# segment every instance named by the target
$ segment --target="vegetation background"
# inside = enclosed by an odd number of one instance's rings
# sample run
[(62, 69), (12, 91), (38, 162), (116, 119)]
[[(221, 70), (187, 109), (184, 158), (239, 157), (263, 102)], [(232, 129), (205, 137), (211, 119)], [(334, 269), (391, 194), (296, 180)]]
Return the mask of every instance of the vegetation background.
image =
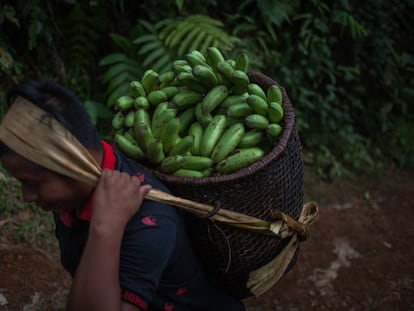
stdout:
[(237, 2), (226, 0), (165, 1), (99, 0), (90, 1), (64, 0), (59, 1), (25, 0), (3, 0), (0, 15), (0, 115), (5, 111), (7, 91), (25, 78), (38, 78), (55, 80), (73, 89), (84, 103), (103, 136), (110, 134), (111, 105), (119, 95), (125, 93), (126, 82), (134, 79), (139, 80), (146, 69), (153, 68), (160, 72), (170, 69), (172, 61), (195, 49), (204, 50), (211, 45), (219, 47), (228, 58), (241, 51), (247, 52), (251, 60), (250, 69), (258, 70), (274, 79), (285, 87), (294, 105), (307, 163), (313, 166), (321, 177), (351, 176), (362, 170), (379, 170), (385, 162), (391, 161), (404, 168), (414, 168), (414, 144), (410, 141), (414, 131), (414, 79), (413, 22), (410, 14), (414, 8), (414, 1), (378, 0), (357, 1), (353, 0), (327, 0), (295, 1), (247, 0)]

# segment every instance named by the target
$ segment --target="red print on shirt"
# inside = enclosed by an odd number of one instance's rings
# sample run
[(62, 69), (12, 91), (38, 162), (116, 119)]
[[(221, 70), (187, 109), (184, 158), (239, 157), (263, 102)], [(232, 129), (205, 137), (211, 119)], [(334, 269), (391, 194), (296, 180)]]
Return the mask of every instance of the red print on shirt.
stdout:
[(176, 307), (171, 303), (166, 303), (164, 307), (164, 311), (171, 311)]
[(180, 296), (186, 293), (187, 290), (186, 287), (181, 287), (177, 289), (176, 293), (179, 297)]
[(156, 218), (152, 216), (145, 216), (147, 217), (143, 217), (141, 221), (142, 221), (143, 224), (150, 226), (155, 226), (156, 224)]

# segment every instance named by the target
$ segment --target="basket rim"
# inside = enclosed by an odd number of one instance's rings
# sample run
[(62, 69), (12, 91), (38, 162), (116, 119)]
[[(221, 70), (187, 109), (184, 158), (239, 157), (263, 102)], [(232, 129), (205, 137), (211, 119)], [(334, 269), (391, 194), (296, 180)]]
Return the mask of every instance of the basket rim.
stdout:
[(286, 149), (287, 145), (295, 126), (295, 119), (294, 110), (285, 88), (267, 76), (258, 72), (249, 72), (249, 75), (255, 75), (266, 80), (267, 87), (273, 85), (277, 85), (280, 87), (282, 94), (282, 106), (284, 110), (283, 122), (283, 129), (281, 137), (272, 150), (260, 160), (250, 165), (232, 173), (216, 176), (203, 177), (203, 178), (177, 176), (164, 173), (152, 168), (149, 169), (156, 177), (165, 182), (183, 185), (203, 185), (210, 184), (225, 183), (239, 179), (257, 172), (264, 168), (271, 162), (279, 158), (283, 154)]

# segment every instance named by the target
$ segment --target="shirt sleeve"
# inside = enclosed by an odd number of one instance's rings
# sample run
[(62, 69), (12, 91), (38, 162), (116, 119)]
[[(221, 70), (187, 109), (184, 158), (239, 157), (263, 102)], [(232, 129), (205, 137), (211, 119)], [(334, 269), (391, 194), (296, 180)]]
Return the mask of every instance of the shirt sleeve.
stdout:
[(122, 294), (122, 299), (137, 306), (142, 309), (146, 310), (158, 286), (163, 272), (167, 265), (176, 244), (177, 222), (171, 215), (159, 212), (162, 209), (171, 209), (171, 207), (154, 202), (146, 202), (141, 208), (139, 212), (129, 223), (125, 231), (121, 249), (120, 266), (120, 282)]

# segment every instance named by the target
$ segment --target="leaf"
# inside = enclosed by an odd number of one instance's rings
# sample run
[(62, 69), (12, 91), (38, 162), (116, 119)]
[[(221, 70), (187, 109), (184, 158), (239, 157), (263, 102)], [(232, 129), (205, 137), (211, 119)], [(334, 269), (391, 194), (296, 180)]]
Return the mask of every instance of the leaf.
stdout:
[(114, 53), (109, 55), (108, 55), (99, 61), (99, 66), (104, 66), (116, 63), (123, 62), (127, 61), (128, 58), (125, 54), (121, 53)]

